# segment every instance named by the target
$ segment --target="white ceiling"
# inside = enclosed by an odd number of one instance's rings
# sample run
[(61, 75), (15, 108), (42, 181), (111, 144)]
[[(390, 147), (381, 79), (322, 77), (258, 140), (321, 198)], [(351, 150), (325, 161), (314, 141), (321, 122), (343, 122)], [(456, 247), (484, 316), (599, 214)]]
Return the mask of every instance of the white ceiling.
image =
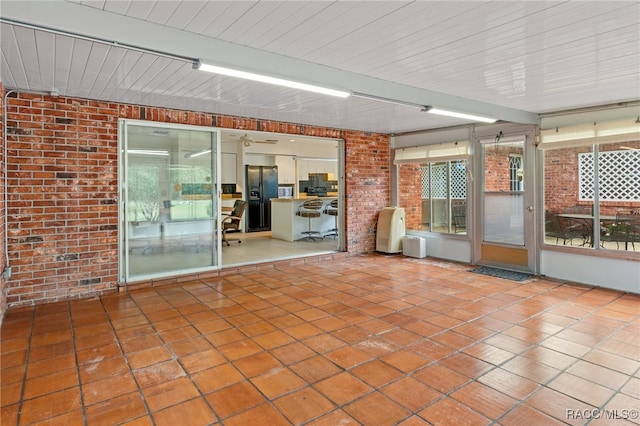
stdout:
[(7, 88), (57, 92), (61, 95), (252, 117), (262, 119), (388, 133), (396, 133), (470, 123), (420, 112), (420, 107), (394, 104), (353, 96), (341, 99), (219, 76), (192, 69), (192, 59), (196, 59), (421, 105), (431, 105), (488, 115), (507, 121), (532, 123), (539, 113), (629, 101), (640, 100), (640, 1), (414, 1), (213, 1), (18, 1), (2, 0), (0, 7), (0, 79)]

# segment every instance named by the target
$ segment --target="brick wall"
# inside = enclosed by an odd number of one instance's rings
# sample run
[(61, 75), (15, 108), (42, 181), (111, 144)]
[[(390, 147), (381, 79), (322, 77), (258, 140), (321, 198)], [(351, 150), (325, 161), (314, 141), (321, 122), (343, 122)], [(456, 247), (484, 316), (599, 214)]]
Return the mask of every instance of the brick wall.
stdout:
[(422, 230), (422, 191), (421, 168), (420, 164), (402, 164), (398, 166), (398, 193), (399, 207), (405, 208), (405, 221), (406, 229), (411, 230)]
[(369, 231), (374, 228), (379, 210), (389, 203), (389, 136), (245, 118), (113, 103), (91, 100), (35, 95), (21, 92), (8, 97), (7, 137), (8, 141), (8, 220), (9, 254), (14, 274), (7, 285), (7, 306), (30, 304), (101, 294), (116, 289), (118, 274), (117, 120), (121, 118), (146, 120), (159, 122), (266, 131), (344, 139), (346, 152), (345, 208), (347, 252), (353, 254), (374, 251), (375, 235)]
[[(5, 92), (2, 84), (0, 81), (0, 203), (2, 203), (2, 208), (0, 208), (0, 273), (2, 272), (6, 265), (5, 250), (6, 252), (5, 241), (5, 220), (6, 214), (4, 204), (5, 195), (4, 190), (5, 161), (4, 154), (4, 130), (3, 109)], [(0, 322), (1, 324), (7, 306), (6, 291), (6, 283), (1, 274), (0, 275)]]
[(348, 253), (360, 253), (375, 251), (375, 232), (377, 220), (380, 209), (389, 205), (390, 193), (390, 148), (388, 136), (361, 132), (345, 131), (342, 137), (346, 140), (345, 165), (345, 183), (347, 231), (346, 235), (347, 249)]

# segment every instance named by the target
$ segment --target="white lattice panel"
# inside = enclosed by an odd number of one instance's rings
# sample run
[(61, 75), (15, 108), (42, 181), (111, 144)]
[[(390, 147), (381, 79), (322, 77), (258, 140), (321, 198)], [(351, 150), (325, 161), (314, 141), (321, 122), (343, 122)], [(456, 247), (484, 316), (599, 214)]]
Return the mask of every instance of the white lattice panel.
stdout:
[[(640, 150), (620, 150), (618, 151), (607, 151), (599, 153), (599, 167), (598, 180), (600, 201), (640, 201)], [(594, 168), (593, 153), (579, 154), (579, 199), (586, 201), (594, 199)]]
[(430, 198), (429, 173), (429, 166), (427, 165), (421, 167), (421, 179), (422, 199), (426, 199)]
[(446, 199), (448, 191), (447, 190), (447, 163), (441, 164), (432, 165), (431, 170), (431, 199)]
[(450, 183), (451, 181), (451, 199), (466, 199), (466, 163), (462, 161), (451, 162)]

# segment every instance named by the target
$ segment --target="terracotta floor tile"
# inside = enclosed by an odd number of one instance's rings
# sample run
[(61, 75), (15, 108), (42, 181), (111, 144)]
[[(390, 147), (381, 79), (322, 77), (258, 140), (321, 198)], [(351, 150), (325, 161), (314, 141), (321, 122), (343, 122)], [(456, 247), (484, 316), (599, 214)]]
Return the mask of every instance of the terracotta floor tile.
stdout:
[(374, 390), (366, 384), (347, 372), (344, 372), (323, 380), (315, 384), (315, 388), (321, 392), (325, 396), (337, 405), (343, 405)]
[(95, 363), (105, 359), (113, 358), (123, 356), (120, 347), (115, 343), (111, 344), (95, 348), (93, 348), (77, 352), (76, 355), (78, 365), (82, 365), (86, 364)]
[(279, 347), (270, 351), (271, 354), (284, 364), (287, 365), (293, 364), (316, 355), (316, 353), (308, 347), (298, 341), (293, 343)]
[(305, 381), (312, 384), (338, 373), (342, 370), (326, 358), (322, 356), (314, 356), (291, 366), (290, 368)]
[(158, 346), (148, 349), (133, 353), (128, 356), (128, 359), (131, 369), (138, 369), (169, 360), (173, 358), (172, 354), (163, 346)]
[(235, 367), (243, 373), (246, 377), (251, 378), (265, 373), (273, 369), (282, 367), (282, 364), (272, 355), (267, 352), (259, 352), (255, 354), (236, 361), (234, 363)]
[(633, 377), (621, 388), (621, 392), (633, 398), (640, 400), (640, 378), (636, 377)]
[(288, 426), (292, 424), (270, 404), (264, 404), (236, 415), (225, 420), (224, 425), (229, 426), (263, 425), (276, 426)]
[(477, 382), (472, 382), (451, 394), (452, 398), (481, 414), (491, 419), (497, 419), (510, 410), (517, 400), (507, 395), (482, 384)]
[(252, 340), (263, 348), (267, 350), (273, 349), (287, 344), (295, 341), (295, 339), (285, 332), (280, 330), (276, 330), (271, 332), (254, 337)]
[(640, 368), (640, 360), (635, 360), (619, 356), (609, 352), (602, 351), (598, 349), (594, 349), (583, 357), (584, 360), (625, 374), (632, 374)]
[(476, 343), (476, 340), (453, 331), (447, 331), (430, 336), (430, 340), (449, 347), (454, 348), (459, 350), (460, 349), (473, 344)]
[(248, 339), (244, 339), (242, 340), (226, 344), (218, 347), (217, 349), (228, 359), (232, 361), (238, 360), (258, 353), (264, 351), (259, 345)]
[(426, 385), (414, 378), (410, 377), (405, 377), (390, 384), (380, 389), (383, 394), (409, 410), (415, 412), (431, 404), (443, 396), (441, 393)]
[[(44, 360), (74, 353), (74, 344), (70, 341), (62, 342), (50, 345), (42, 346), (30, 349), (28, 362), (34, 362)], [(26, 351), (17, 351), (2, 356), (3, 367), (6, 367), (24, 363)]]
[(117, 357), (113, 358), (102, 359), (98, 357), (96, 362), (88, 363), (83, 365), (79, 368), (80, 378), (83, 383), (87, 383), (105, 378), (111, 376), (123, 374), (129, 371), (129, 368), (123, 357), (122, 359)]
[(193, 325), (200, 333), (205, 334), (210, 334), (229, 329), (231, 329), (233, 326), (224, 319), (217, 318), (202, 322), (193, 323)]
[(79, 387), (74, 387), (69, 389), (29, 400), (25, 400), (22, 405), (20, 420), (22, 424), (29, 424), (39, 422), (43, 422), (50, 418), (52, 418), (81, 409), (81, 400)]
[(567, 372), (590, 381), (617, 391), (627, 380), (629, 376), (616, 371), (596, 365), (592, 363), (580, 360), (575, 364), (571, 366), (567, 369)]
[(409, 350), (401, 349), (388, 355), (383, 356), (381, 360), (397, 369), (406, 373), (416, 370), (428, 364), (430, 361), (423, 357)]
[(192, 376), (193, 382), (195, 383), (202, 393), (208, 393), (221, 388), (238, 382), (244, 380), (244, 378), (238, 370), (230, 364), (224, 364), (199, 372)]
[(375, 388), (377, 388), (397, 379), (403, 375), (403, 373), (390, 365), (377, 359), (358, 366), (349, 371), (364, 382)]
[(638, 408), (640, 405), (640, 401), (637, 399), (621, 393), (619, 393), (612, 398), (605, 406), (600, 421), (594, 421), (589, 424), (602, 425), (606, 425), (615, 422), (615, 425), (622, 424), (633, 424), (637, 425), (640, 424), (640, 420), (638, 417)]
[(186, 374), (181, 365), (175, 359), (155, 364), (139, 369), (132, 371), (140, 387), (143, 388), (156, 385), (164, 382), (173, 380), (187, 375)]
[[(76, 369), (76, 361), (75, 356), (71, 354), (67, 354), (54, 358), (30, 363), (27, 365), (26, 378), (30, 379), (59, 372), (65, 370)], [(2, 383), (10, 383), (8, 380), (3, 368), (2, 373)], [(19, 369), (23, 372), (24, 367)]]
[(515, 354), (506, 350), (504, 350), (492, 345), (481, 342), (468, 347), (464, 348), (462, 352), (486, 362), (495, 365), (499, 365), (516, 356)]
[[(25, 377), (26, 369), (26, 365), (17, 366), (0, 369), (0, 382), (3, 385), (13, 384), (18, 382), (22, 383)], [(44, 374), (50, 373), (46, 370)]]
[(219, 331), (205, 336), (208, 341), (216, 348), (226, 344), (236, 342), (247, 338), (243, 333), (236, 329), (226, 329), (228, 330)]
[(539, 388), (538, 384), (530, 380), (503, 369), (499, 368), (490, 371), (479, 378), (478, 382), (482, 383), (494, 389), (519, 400), (523, 400), (534, 392)]
[(363, 363), (370, 360), (371, 356), (364, 352), (358, 350), (352, 347), (347, 346), (347, 347), (340, 348), (325, 354), (325, 357), (332, 361), (341, 367), (347, 369)]
[(99, 380), (84, 384), (82, 387), (83, 401), (86, 406), (91, 405), (139, 390), (130, 372), (119, 375), (112, 376)]
[(149, 335), (133, 339), (122, 341), (121, 339), (120, 343), (122, 350), (126, 353), (132, 353), (158, 346), (162, 346), (165, 344), (159, 336), (154, 334)]
[(255, 338), (255, 337), (267, 334), (278, 330), (276, 327), (267, 321), (261, 320), (257, 317), (257, 321), (251, 323), (238, 326), (239, 330), (244, 334), (249, 337)]
[(170, 343), (182, 340), (193, 338), (200, 335), (200, 333), (195, 327), (191, 325), (187, 325), (187, 326), (160, 332), (159, 334), (162, 340), (166, 343)]
[(542, 347), (548, 348), (556, 351), (576, 358), (580, 358), (590, 351), (590, 347), (569, 341), (555, 336), (552, 336), (540, 343)]
[(241, 382), (209, 394), (206, 397), (216, 414), (222, 419), (254, 407), (264, 403), (265, 399), (251, 383), (247, 382)]
[(308, 347), (312, 349), (316, 352), (322, 354), (332, 351), (336, 349), (344, 347), (347, 345), (345, 342), (330, 334), (322, 334), (317, 336), (311, 337), (304, 340), (304, 344)]
[(6, 406), (17, 403), (21, 400), (23, 387), (23, 382), (19, 381), (17, 382), (4, 384), (3, 382), (0, 386), (0, 406)]
[(187, 418), (190, 426), (207, 425), (214, 423), (217, 419), (209, 407), (204, 398), (200, 397), (170, 407), (160, 411), (153, 413), (153, 418), (157, 426), (167, 425), (172, 426), (184, 423)]
[(252, 378), (251, 381), (261, 392), (271, 399), (300, 388), (306, 385), (306, 383), (292, 372), (290, 370), (283, 368), (276, 368), (262, 375)]
[(523, 354), (524, 357), (560, 370), (563, 370), (576, 362), (577, 358), (565, 354), (542, 346), (537, 346)]
[(169, 407), (194, 398), (200, 395), (198, 390), (189, 379), (185, 377), (165, 382), (143, 389), (143, 395), (148, 405), (149, 409), (153, 412)]
[(499, 424), (505, 426), (541, 425), (556, 426), (560, 426), (566, 424), (526, 405), (519, 405), (499, 420)]
[(465, 426), (486, 425), (490, 423), (489, 419), (479, 414), (462, 404), (450, 398), (445, 398), (418, 413), (423, 418), (433, 425), (448, 425)]
[(419, 342), (408, 346), (408, 349), (431, 361), (439, 360), (446, 357), (450, 355), (456, 351), (454, 348), (435, 342), (430, 339), (424, 339)]
[(307, 424), (309, 426), (333, 426), (337, 425), (346, 426), (358, 426), (361, 424), (358, 422), (341, 409), (339, 409), (330, 412), (317, 419), (312, 421)]
[(608, 388), (567, 373), (562, 373), (548, 384), (549, 388), (556, 390), (575, 399), (597, 407), (601, 406), (613, 395), (613, 391)]
[(212, 345), (207, 339), (202, 336), (197, 336), (190, 338), (181, 340), (170, 343), (167, 346), (175, 356), (180, 357), (195, 353), (200, 352), (206, 351), (212, 349)]
[(411, 413), (400, 405), (378, 392), (375, 392), (357, 400), (343, 408), (346, 412), (362, 424), (367, 425), (378, 425), (376, 426), (394, 425), (398, 423), (402, 420), (408, 417)]
[(542, 388), (526, 401), (526, 405), (544, 413), (558, 420), (574, 425), (584, 425), (584, 419), (572, 419), (568, 417), (567, 410), (571, 409), (585, 413), (588, 409), (592, 411), (595, 407), (582, 402), (556, 391), (548, 388)]
[(457, 353), (440, 361), (440, 364), (453, 370), (470, 378), (476, 378), (494, 367), (489, 363), (462, 353)]
[(294, 424), (301, 424), (313, 419), (333, 410), (335, 406), (319, 392), (309, 387), (308, 387), (276, 399), (274, 403), (280, 412)]
[(69, 369), (54, 373), (49, 375), (41, 376), (26, 380), (24, 390), (24, 399), (30, 399), (79, 385), (78, 375), (76, 369)]

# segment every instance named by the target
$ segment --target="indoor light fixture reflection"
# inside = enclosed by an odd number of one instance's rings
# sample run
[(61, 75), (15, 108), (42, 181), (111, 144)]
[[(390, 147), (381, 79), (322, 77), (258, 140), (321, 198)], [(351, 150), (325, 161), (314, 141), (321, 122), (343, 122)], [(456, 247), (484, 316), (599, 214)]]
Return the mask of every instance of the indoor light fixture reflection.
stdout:
[(198, 157), (209, 153), (213, 150), (209, 149), (204, 149), (206, 150), (203, 150), (191, 153), (185, 155), (185, 158), (193, 158)]
[(451, 111), (430, 106), (423, 107), (423, 111), (434, 114), (465, 119), (487, 123), (495, 123), (498, 119), (476, 115)]
[(279, 78), (248, 72), (222, 67), (203, 63), (197, 60), (193, 65), (194, 69), (198, 69), (203, 71), (240, 78), (287, 87), (328, 95), (345, 98), (350, 96), (350, 92), (332, 89)]
[(154, 150), (134, 149), (130, 149), (126, 151), (129, 154), (147, 155), (158, 156), (168, 156), (169, 152), (165, 150)]

